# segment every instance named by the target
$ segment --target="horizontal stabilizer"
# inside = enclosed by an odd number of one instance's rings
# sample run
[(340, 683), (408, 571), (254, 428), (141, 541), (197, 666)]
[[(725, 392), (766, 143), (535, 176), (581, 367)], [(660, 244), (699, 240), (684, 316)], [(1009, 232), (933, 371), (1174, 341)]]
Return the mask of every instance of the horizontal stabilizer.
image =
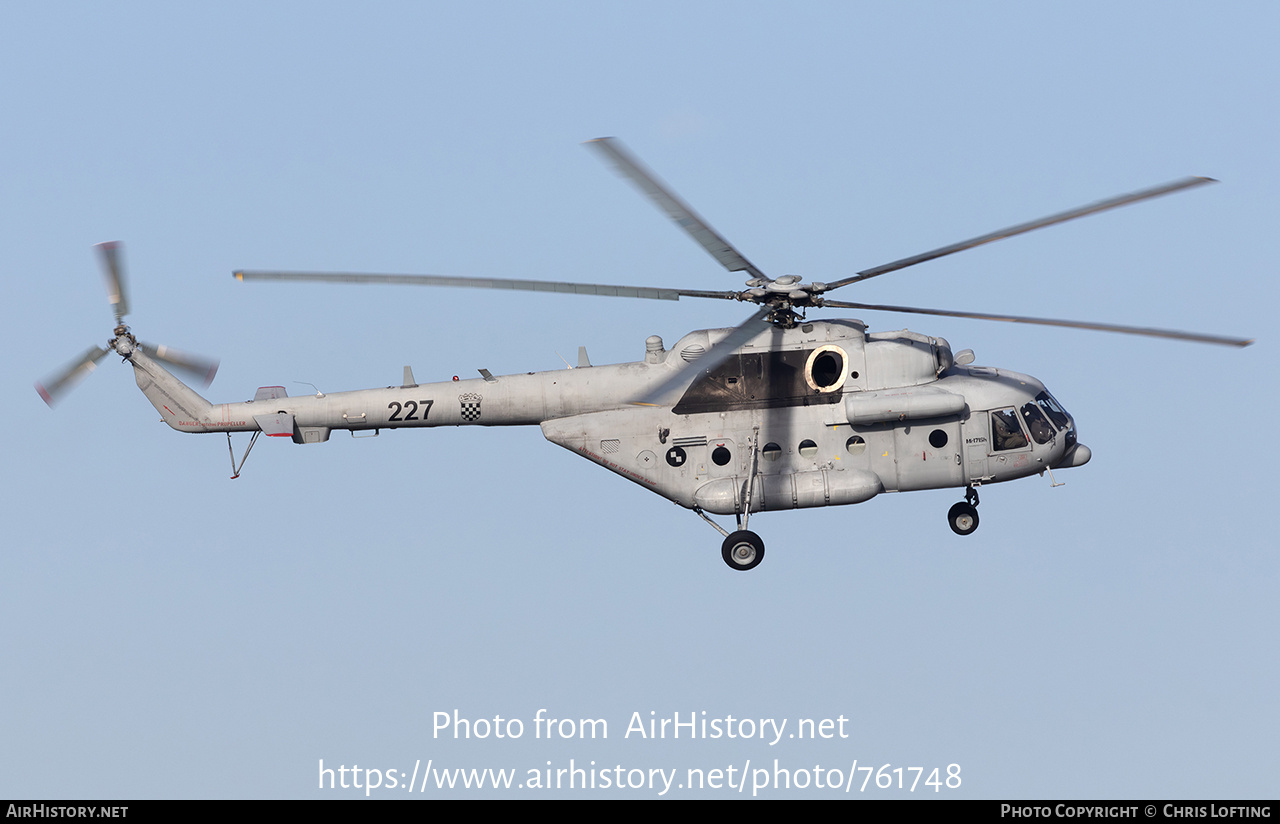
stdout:
[(293, 437), (294, 431), (294, 419), (292, 414), (281, 412), (254, 416), (254, 420), (263, 433), (271, 437)]

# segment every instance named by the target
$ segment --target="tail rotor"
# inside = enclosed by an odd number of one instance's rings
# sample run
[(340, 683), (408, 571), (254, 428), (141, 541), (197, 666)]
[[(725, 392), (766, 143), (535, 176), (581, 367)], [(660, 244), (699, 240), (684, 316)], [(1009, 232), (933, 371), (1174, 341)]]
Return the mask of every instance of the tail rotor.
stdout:
[(61, 370), (35, 384), (35, 390), (50, 407), (97, 368), (97, 364), (112, 350), (127, 359), (135, 349), (140, 349), (153, 358), (191, 375), (205, 386), (212, 382), (218, 367), (218, 361), (174, 349), (170, 347), (140, 342), (133, 335), (123, 320), (130, 311), (121, 256), (122, 248), (120, 242), (108, 242), (95, 245), (102, 262), (108, 297), (116, 322), (112, 338), (107, 341), (107, 348), (93, 346)]

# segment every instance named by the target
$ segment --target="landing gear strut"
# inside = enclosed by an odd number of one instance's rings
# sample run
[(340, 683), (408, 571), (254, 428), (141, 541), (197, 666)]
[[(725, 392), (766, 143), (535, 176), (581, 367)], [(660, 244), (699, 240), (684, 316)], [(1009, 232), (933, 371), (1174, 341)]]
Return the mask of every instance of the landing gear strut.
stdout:
[(966, 500), (952, 506), (948, 513), (948, 523), (953, 532), (962, 536), (972, 534), (977, 528), (979, 524), (979, 518), (977, 508), (980, 501), (976, 487), (971, 486), (966, 489), (965, 496)]
[(737, 518), (737, 530), (731, 534), (706, 515), (699, 506), (692, 507), (693, 511), (713, 528), (725, 536), (722, 546), (722, 558), (731, 569), (742, 571), (751, 570), (760, 564), (764, 556), (764, 543), (757, 534), (747, 529), (749, 519), (755, 476), (758, 470), (758, 452), (759, 428), (756, 427), (749, 442), (750, 446), (748, 465), (750, 473), (742, 491)]

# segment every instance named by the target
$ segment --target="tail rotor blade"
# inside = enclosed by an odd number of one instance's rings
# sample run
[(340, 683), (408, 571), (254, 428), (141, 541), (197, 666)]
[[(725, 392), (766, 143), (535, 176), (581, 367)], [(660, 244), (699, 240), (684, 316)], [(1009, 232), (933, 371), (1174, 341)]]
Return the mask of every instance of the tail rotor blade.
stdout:
[(203, 386), (207, 386), (213, 381), (219, 367), (219, 361), (201, 356), (180, 351), (166, 346), (140, 342), (139, 347), (150, 356), (193, 375), (202, 382)]
[(97, 368), (97, 363), (110, 351), (96, 346), (90, 348), (78, 359), (55, 375), (35, 384), (35, 389), (48, 406), (52, 407), (60, 397), (70, 390)]
[(108, 298), (116, 317), (117, 324), (121, 323), (129, 311), (128, 302), (124, 282), (121, 258), (121, 243), (112, 241), (95, 245), (103, 260), (104, 275), (107, 284)]

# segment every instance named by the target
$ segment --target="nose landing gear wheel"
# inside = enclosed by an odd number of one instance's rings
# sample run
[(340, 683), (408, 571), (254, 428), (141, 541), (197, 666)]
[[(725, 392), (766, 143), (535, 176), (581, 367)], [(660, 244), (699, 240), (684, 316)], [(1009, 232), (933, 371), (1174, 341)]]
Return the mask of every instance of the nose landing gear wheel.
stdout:
[(760, 564), (764, 556), (764, 545), (759, 536), (752, 532), (742, 530), (731, 533), (724, 541), (722, 545), (722, 558), (730, 568), (741, 571), (746, 571), (754, 568)]
[(963, 501), (952, 506), (948, 513), (948, 523), (953, 532), (961, 536), (971, 534), (977, 529), (979, 522), (977, 508)]

